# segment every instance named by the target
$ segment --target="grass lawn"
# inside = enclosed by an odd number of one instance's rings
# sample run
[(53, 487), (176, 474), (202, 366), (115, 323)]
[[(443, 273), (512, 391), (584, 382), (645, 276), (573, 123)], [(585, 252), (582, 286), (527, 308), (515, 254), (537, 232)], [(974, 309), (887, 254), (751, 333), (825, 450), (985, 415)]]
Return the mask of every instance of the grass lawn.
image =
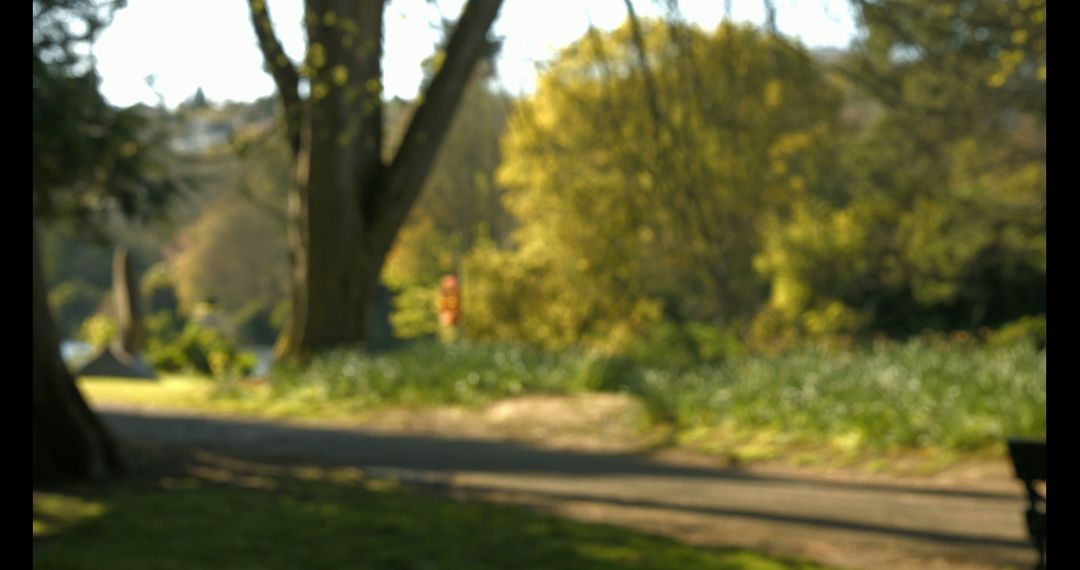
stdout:
[(78, 380), (79, 388), (90, 403), (111, 403), (151, 408), (176, 409), (241, 415), (263, 418), (334, 419), (356, 417), (364, 412), (363, 406), (345, 399), (331, 400), (284, 396), (274, 393), (266, 383), (240, 382), (226, 388), (220, 383), (204, 377), (181, 375), (171, 375), (152, 381), (102, 377), (85, 377)]
[(203, 456), (180, 476), (158, 478), (151, 483), (130, 481), (109, 486), (34, 492), (34, 569), (178, 569), (249, 569), (270, 570), (366, 568), (389, 569), (510, 569), (681, 568), (771, 570), (823, 568), (807, 562), (777, 559), (748, 551), (701, 548), (614, 527), (568, 521), (520, 507), (466, 503), (401, 487), (391, 481), (367, 478), (358, 470), (258, 465), (214, 456)]

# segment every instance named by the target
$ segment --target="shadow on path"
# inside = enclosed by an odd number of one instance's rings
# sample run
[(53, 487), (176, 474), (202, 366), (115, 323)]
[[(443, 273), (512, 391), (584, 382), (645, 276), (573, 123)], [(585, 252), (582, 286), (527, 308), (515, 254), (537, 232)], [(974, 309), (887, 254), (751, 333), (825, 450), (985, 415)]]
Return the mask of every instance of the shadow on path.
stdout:
[(100, 414), (109, 426), (125, 438), (150, 443), (171, 443), (203, 446), (265, 460), (295, 462), (308, 460), (328, 465), (357, 467), (388, 466), (412, 470), (508, 473), (546, 473), (556, 475), (625, 475), (720, 479), (732, 482), (744, 481), (758, 485), (777, 484), (977, 499), (1022, 504), (1023, 496), (1019, 490), (1015, 493), (929, 488), (913, 486), (808, 479), (751, 473), (740, 469), (685, 466), (651, 460), (647, 456), (546, 450), (519, 444), (480, 440), (387, 434), (357, 429), (339, 429), (291, 425), (255, 420), (236, 420), (174, 414), (155, 414), (101, 410)]
[[(481, 497), (501, 492), (557, 501), (583, 501), (616, 506), (654, 509), (784, 524), (776, 532), (785, 533), (791, 524), (819, 530), (855, 531), (885, 538), (914, 539), (940, 545), (950, 551), (960, 548), (1004, 552), (1007, 560), (1026, 560), (1030, 547), (1020, 529), (1023, 497), (1011, 494), (780, 477), (731, 469), (676, 465), (650, 460), (644, 456), (543, 450), (515, 444), (480, 440), (396, 435), (359, 430), (289, 425), (268, 422), (102, 409), (100, 415), (121, 441), (144, 445), (196, 447), (249, 460), (288, 465), (315, 464), (326, 467), (346, 467), (426, 474), (439, 488), (459, 472), (499, 478), (498, 486), (488, 488), (483, 480), (462, 488), (465, 494)], [(561, 479), (555, 488), (514, 483), (539, 478)], [(867, 520), (856, 505), (865, 505), (885, 514), (882, 518)], [(701, 491), (711, 495), (695, 502), (687, 494)], [(793, 496), (800, 506), (783, 502)], [(845, 503), (832, 501), (842, 493)], [(1015, 517), (1017, 530), (1007, 526)], [(713, 491), (725, 485), (724, 494)], [(649, 480), (628, 481), (635, 476)]]
[[(916, 530), (894, 526), (879, 525), (828, 518), (780, 514), (750, 510), (689, 505), (647, 500), (600, 496), (589, 494), (557, 493), (529, 489), (524, 491), (509, 491), (523, 497), (562, 501), (596, 502), (626, 507), (665, 509), (715, 516), (747, 518), (780, 523), (808, 525), (819, 528), (866, 532), (946, 543), (961, 546), (990, 546), (1022, 549), (1026, 552), (1032, 548), (1028, 541), (1017, 539), (1004, 539), (992, 536), (971, 535), (929, 530)], [(507, 489), (492, 487), (470, 487), (461, 494), (477, 498), (508, 492)]]

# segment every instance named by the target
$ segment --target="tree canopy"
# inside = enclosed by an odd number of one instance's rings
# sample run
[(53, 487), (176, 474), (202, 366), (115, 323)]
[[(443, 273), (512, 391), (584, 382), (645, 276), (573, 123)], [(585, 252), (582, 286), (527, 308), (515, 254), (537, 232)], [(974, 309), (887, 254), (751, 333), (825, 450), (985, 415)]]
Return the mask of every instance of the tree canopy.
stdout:
[[(617, 338), (612, 331), (641, 329), (663, 316), (731, 324), (750, 317), (765, 292), (753, 274), (752, 259), (767, 217), (784, 211), (791, 200), (803, 194), (829, 195), (835, 182), (829, 177), (830, 150), (836, 135), (839, 94), (802, 49), (749, 27), (724, 24), (710, 34), (676, 23), (645, 21), (639, 29), (630, 21), (610, 34), (592, 32), (566, 49), (544, 74), (536, 94), (518, 105), (505, 138), (499, 180), (510, 189), (505, 202), (519, 224), (514, 253), (489, 249), (474, 256), (465, 282), (475, 289), (466, 295), (467, 323), (482, 337), (508, 334), (495, 322), (513, 320), (499, 312), (512, 311), (523, 320), (513, 335), (560, 347), (587, 337)], [(532, 289), (515, 303), (506, 298), (514, 288)], [(490, 286), (477, 283), (480, 274), (499, 282)], [(547, 304), (549, 311), (527, 303)], [(494, 296), (487, 300), (477, 287)]]

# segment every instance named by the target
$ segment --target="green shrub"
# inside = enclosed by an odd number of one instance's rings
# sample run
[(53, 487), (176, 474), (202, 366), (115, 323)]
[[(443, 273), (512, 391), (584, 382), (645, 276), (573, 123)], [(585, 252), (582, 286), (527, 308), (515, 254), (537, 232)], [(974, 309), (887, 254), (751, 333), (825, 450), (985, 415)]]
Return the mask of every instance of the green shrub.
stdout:
[(1002, 326), (995, 331), (990, 331), (986, 334), (988, 342), (995, 345), (1007, 345), (1025, 341), (1030, 342), (1038, 349), (1043, 349), (1046, 345), (1046, 318), (1044, 314), (1035, 316), (1027, 316)]
[(664, 321), (653, 328), (649, 334), (635, 343), (625, 352), (631, 358), (643, 366), (659, 368), (683, 368), (703, 363), (715, 363), (746, 354), (746, 349), (734, 328), (723, 329), (703, 323), (679, 323)]
[(157, 370), (167, 372), (192, 372), (219, 377), (224, 377), (249, 374), (256, 364), (255, 355), (238, 349), (235, 342), (215, 329), (200, 325), (194, 321), (179, 319), (167, 312), (161, 312), (147, 319), (149, 337), (143, 355), (147, 362)]
[(97, 348), (102, 348), (106, 347), (111, 343), (117, 332), (117, 326), (113, 318), (102, 313), (98, 313), (85, 320), (82, 324), (77, 335), (78, 340), (85, 342)]
[(390, 321), (395, 336), (401, 339), (408, 339), (432, 336), (439, 332), (440, 328), (436, 311), (436, 300), (438, 296), (438, 287), (429, 287), (420, 285), (405, 288), (397, 292), (393, 299), (393, 311), (390, 316)]

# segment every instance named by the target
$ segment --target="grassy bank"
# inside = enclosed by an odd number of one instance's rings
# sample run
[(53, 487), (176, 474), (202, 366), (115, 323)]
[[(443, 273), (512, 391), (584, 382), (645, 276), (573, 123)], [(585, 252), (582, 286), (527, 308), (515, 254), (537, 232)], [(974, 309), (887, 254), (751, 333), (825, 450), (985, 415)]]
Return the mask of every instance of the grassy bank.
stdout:
[(654, 425), (669, 426), (678, 442), (723, 452), (724, 446), (753, 444), (764, 455), (781, 448), (824, 444), (836, 450), (857, 453), (912, 449), (934, 449), (957, 453), (1000, 453), (1005, 436), (1044, 436), (1046, 432), (1046, 353), (1023, 341), (1002, 345), (943, 344), (913, 341), (906, 343), (882, 343), (839, 353), (807, 348), (772, 357), (756, 356), (676, 369), (638, 366), (630, 360), (577, 353), (543, 354), (518, 347), (420, 344), (380, 356), (341, 351), (317, 359), (304, 369), (277, 369), (268, 385), (253, 386), (240, 382), (209, 383), (175, 379), (147, 385), (97, 380), (82, 383), (92, 398), (139, 403), (161, 403), (274, 416), (346, 416), (386, 406), (478, 405), (517, 395), (541, 393), (569, 394), (593, 391), (626, 392), (644, 404)]

